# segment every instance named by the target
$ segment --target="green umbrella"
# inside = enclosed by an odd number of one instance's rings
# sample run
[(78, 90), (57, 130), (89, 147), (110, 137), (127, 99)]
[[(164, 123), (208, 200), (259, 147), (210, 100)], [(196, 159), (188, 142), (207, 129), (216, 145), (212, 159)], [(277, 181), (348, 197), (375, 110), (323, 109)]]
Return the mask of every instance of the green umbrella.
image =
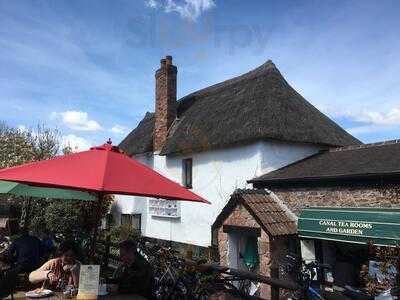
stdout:
[(39, 198), (62, 199), (80, 200), (93, 201), (97, 198), (92, 194), (85, 192), (74, 190), (53, 188), (49, 188), (35, 187), (19, 183), (7, 181), (0, 181), (0, 194), (11, 194), (16, 196), (31, 197)]

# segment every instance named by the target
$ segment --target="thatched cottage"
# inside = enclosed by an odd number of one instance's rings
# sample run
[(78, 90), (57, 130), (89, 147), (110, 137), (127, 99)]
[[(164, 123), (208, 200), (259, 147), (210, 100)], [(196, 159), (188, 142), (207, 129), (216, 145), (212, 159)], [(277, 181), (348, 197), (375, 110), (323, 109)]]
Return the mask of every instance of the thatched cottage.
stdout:
[(185, 202), (169, 202), (151, 199), (141, 199), (141, 201), (126, 201), (127, 196), (118, 196), (112, 210), (117, 223), (132, 223), (141, 230), (143, 235), (153, 238), (206, 247), (211, 245), (211, 226), (235, 189), (246, 187), (249, 179), (280, 168), (331, 147), (354, 145), (359, 145), (359, 141), (318, 110), (291, 87), (271, 60), (245, 74), (194, 92), (178, 100), (176, 99), (177, 79), (177, 67), (172, 64), (172, 57), (167, 56), (155, 74), (155, 112), (146, 114), (140, 123), (126, 137), (119, 145), (125, 152), (171, 179), (180, 183), (210, 201), (212, 205), (207, 205)]

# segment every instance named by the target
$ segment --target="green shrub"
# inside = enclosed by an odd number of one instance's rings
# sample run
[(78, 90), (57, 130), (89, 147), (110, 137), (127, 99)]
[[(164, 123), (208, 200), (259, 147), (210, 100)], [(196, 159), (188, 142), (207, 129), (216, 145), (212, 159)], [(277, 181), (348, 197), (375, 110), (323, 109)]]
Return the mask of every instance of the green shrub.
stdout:
[(137, 230), (132, 227), (133, 226), (128, 224), (124, 224), (119, 226), (115, 226), (111, 228), (109, 233), (111, 242), (114, 243), (119, 243), (119, 242), (127, 239), (131, 239), (136, 241), (141, 237), (141, 233)]

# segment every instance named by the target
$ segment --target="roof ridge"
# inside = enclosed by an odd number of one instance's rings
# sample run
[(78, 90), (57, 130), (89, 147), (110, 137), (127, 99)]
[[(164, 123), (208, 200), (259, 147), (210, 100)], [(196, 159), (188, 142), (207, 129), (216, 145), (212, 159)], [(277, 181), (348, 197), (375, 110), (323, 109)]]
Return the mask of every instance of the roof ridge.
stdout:
[(400, 144), (400, 139), (395, 139), (393, 140), (383, 141), (372, 143), (367, 144), (353, 145), (342, 147), (332, 148), (327, 151), (329, 152), (333, 152), (346, 151), (353, 150), (370, 148), (382, 146), (397, 144)]
[(253, 189), (247, 188), (249, 189), (237, 189), (232, 193), (231, 197), (235, 195), (250, 194), (257, 194), (270, 195), (271, 193), (271, 191), (267, 189), (257, 189), (251, 188)]
[(177, 100), (178, 104), (184, 101), (185, 99), (190, 98), (195, 95), (201, 95), (208, 92), (220, 88), (218, 87), (234, 84), (243, 80), (254, 77), (260, 76), (260, 72), (263, 75), (268, 72), (274, 72), (272, 71), (278, 72), (280, 76), (284, 79), (278, 68), (276, 66), (270, 58), (265, 63), (251, 70), (237, 76), (222, 81), (211, 85), (188, 94)]
[[(177, 155), (192, 152), (197, 152), (252, 143), (257, 140), (266, 139), (298, 143), (315, 144), (323, 146), (337, 147), (361, 143), (352, 136), (330, 118), (321, 112), (290, 85), (272, 61), (268, 60), (256, 68), (246, 73), (194, 92), (179, 99), (177, 109), (177, 119), (168, 133), (166, 144), (160, 155)], [(154, 130), (154, 114), (149, 113), (122, 144), (136, 154), (152, 151), (152, 141)]]
[(156, 112), (151, 112), (147, 111), (143, 119), (144, 119), (152, 117), (155, 113)]

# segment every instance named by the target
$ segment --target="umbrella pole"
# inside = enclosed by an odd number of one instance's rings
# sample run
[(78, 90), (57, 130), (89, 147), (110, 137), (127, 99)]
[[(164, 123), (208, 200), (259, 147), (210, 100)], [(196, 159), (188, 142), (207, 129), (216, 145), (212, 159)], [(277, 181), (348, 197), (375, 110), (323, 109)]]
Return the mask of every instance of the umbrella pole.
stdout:
[(99, 193), (97, 197), (95, 213), (95, 218), (93, 231), (93, 235), (91, 241), (91, 245), (89, 254), (89, 258), (91, 262), (94, 262), (94, 259), (98, 234), (99, 223), (101, 215), (101, 208), (104, 197), (104, 193)]

